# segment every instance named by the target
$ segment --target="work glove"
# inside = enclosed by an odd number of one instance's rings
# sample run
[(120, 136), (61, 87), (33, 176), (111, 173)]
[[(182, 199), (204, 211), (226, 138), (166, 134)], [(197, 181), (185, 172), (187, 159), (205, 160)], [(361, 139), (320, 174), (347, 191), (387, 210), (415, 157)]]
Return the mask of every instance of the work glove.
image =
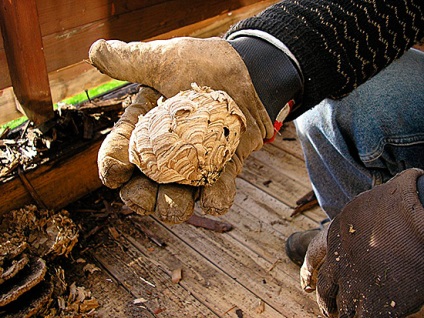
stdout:
[(423, 317), (423, 310), (416, 314), (424, 304), (424, 209), (417, 195), (417, 179), (424, 171), (416, 169), (409, 169), (401, 173), (386, 183), (361, 194), (348, 204), (329, 226), (327, 240), (320, 237), (314, 238), (301, 270), (301, 286), (307, 291), (312, 291), (316, 287), (318, 305), (327, 317)]
[[(256, 92), (242, 58), (228, 42), (220, 38), (201, 39), (189, 38), (176, 38), (171, 40), (165, 40), (142, 43), (138, 42), (126, 43), (114, 40), (110, 41), (99, 40), (92, 45), (89, 52), (90, 62), (103, 73), (113, 78), (138, 83), (153, 88), (166, 98), (171, 97), (181, 91), (189, 89), (192, 83), (202, 86), (208, 86), (215, 90), (223, 90), (231, 96), (246, 117), (246, 130), (242, 136), (235, 154), (227, 164), (219, 179), (212, 185), (200, 187), (193, 187), (174, 184), (157, 184), (139, 173), (132, 179), (132, 165), (124, 158), (125, 163), (118, 165), (99, 153), (100, 177), (105, 185), (114, 188), (124, 185), (120, 192), (133, 210), (145, 215), (155, 213), (163, 220), (170, 223), (182, 223), (193, 213), (194, 201), (199, 197), (202, 210), (207, 214), (218, 215), (226, 213), (233, 203), (236, 190), (235, 179), (241, 170), (245, 158), (252, 152), (261, 148), (265, 139), (273, 138), (274, 132), (273, 124)], [(126, 150), (129, 142), (124, 141), (118, 146), (111, 143), (107, 137), (101, 147), (111, 149), (118, 148)], [(126, 128), (126, 140), (134, 127), (135, 122), (125, 124), (131, 129)], [(170, 193), (175, 195), (164, 194), (162, 199), (156, 194), (167, 188), (171, 188)], [(141, 107), (140, 115), (153, 105), (149, 102), (143, 101), (150, 107)], [(121, 174), (122, 178), (118, 183), (108, 182)], [(121, 167), (125, 167), (126, 174), (121, 172)], [(150, 204), (145, 206), (147, 197)]]

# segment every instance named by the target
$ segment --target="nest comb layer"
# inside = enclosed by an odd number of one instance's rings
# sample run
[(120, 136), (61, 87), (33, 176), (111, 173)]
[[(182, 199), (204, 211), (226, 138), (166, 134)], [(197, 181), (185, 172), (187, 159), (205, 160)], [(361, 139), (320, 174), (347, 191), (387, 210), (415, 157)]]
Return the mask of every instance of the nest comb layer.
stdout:
[(130, 143), (130, 161), (139, 167), (146, 176), (159, 183), (177, 183), (198, 186), (213, 184), (219, 177), (225, 165), (233, 156), (239, 143), (241, 134), (245, 131), (246, 123), (245, 117), (232, 98), (226, 93), (222, 91), (215, 91), (207, 87), (202, 87), (192, 84), (192, 90), (183, 91), (163, 102), (159, 100), (157, 106), (140, 118), (131, 136)]

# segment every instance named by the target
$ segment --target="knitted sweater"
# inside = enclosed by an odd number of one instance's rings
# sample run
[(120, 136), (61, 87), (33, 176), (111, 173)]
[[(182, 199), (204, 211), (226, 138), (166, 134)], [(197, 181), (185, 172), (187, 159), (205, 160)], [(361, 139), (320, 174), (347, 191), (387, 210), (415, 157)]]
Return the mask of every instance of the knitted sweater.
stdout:
[(327, 97), (337, 99), (341, 98), (398, 58), (410, 47), (424, 38), (424, 0), (286, 0), (272, 6), (256, 16), (242, 21), (232, 27), (227, 34), (227, 38), (236, 32), (240, 33), (251, 30), (258, 30), (268, 34), (282, 42), (294, 56), (297, 61), (303, 76), (304, 83), (301, 109), (296, 110), (296, 114), (290, 114), (291, 120)]

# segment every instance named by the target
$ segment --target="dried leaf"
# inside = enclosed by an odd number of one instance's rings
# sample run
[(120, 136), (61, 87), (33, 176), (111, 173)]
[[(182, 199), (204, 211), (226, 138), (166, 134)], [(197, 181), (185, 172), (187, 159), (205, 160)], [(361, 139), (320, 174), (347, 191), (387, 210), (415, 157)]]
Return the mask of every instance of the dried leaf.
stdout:
[(64, 310), (66, 307), (66, 303), (63, 297), (59, 296), (57, 299), (59, 309)]
[(76, 301), (83, 302), (86, 298), (87, 294), (86, 296), (85, 288), (83, 287), (77, 287), (77, 296)]
[(75, 301), (77, 294), (77, 290), (76, 283), (74, 282), (70, 285), (69, 289), (69, 293), (68, 300), (69, 303), (73, 303)]
[(92, 299), (86, 299), (80, 306), (80, 311), (81, 313), (85, 313), (100, 306), (99, 305), (98, 301), (94, 298), (90, 298)]
[(83, 267), (83, 271), (86, 272), (90, 272), (92, 274), (97, 271), (101, 271), (102, 270), (94, 265), (94, 264), (89, 263), (87, 264)]

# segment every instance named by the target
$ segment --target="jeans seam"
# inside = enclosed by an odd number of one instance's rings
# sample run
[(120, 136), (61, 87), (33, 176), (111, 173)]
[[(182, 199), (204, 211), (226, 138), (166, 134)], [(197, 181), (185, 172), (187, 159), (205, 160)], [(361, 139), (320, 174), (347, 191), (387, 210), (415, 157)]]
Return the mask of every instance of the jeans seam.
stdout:
[(379, 158), (383, 153), (386, 145), (391, 145), (401, 147), (405, 147), (417, 145), (424, 144), (424, 134), (422, 135), (414, 135), (414, 137), (389, 137), (381, 138), (379, 142), (376, 150), (363, 155), (360, 154), (361, 161), (365, 163), (369, 163)]

